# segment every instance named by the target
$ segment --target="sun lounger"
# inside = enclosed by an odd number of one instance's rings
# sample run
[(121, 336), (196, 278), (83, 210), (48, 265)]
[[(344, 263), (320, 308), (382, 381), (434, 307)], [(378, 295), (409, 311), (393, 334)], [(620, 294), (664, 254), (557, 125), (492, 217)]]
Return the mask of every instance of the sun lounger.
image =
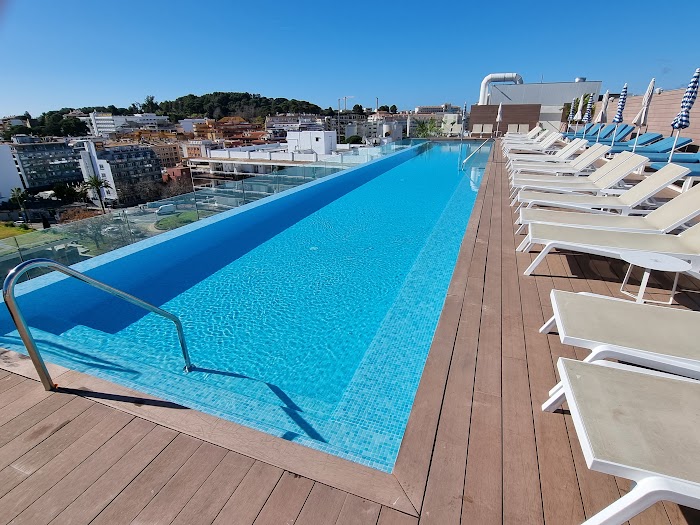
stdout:
[[(648, 305), (587, 293), (576, 293), (557, 290), (551, 290), (550, 297), (554, 314), (540, 329), (540, 333), (547, 333), (556, 328), (562, 344), (575, 346), (592, 350), (583, 362), (595, 362), (608, 359), (617, 359), (632, 364), (700, 380), (700, 347), (696, 344), (700, 337), (700, 313), (687, 310)], [(563, 393), (560, 383), (550, 390), (550, 397), (542, 406), (543, 411), (553, 411), (563, 403)]]
[[(674, 138), (668, 137), (644, 147), (637, 147), (634, 153), (639, 153), (648, 157), (653, 162), (657, 162), (668, 161), (669, 154), (673, 148)], [(686, 146), (692, 142), (691, 138), (679, 137), (676, 145), (676, 149)], [(625, 148), (627, 150), (631, 150), (631, 144), (625, 143), (628, 144)], [(673, 154), (675, 159), (677, 154)], [(616, 151), (618, 145), (616, 143)]]
[(567, 138), (581, 138), (588, 134), (593, 126), (596, 126), (596, 124), (591, 123), (585, 124), (583, 128), (579, 130), (563, 133), (563, 136)]
[(700, 456), (700, 435), (697, 431), (700, 426), (700, 382), (667, 374), (607, 362), (594, 364), (562, 358), (557, 363), (566, 399), (587, 466), (592, 470), (631, 480), (635, 483), (629, 492), (587, 520), (583, 525), (621, 525), (658, 501), (668, 501), (698, 509), (700, 508), (700, 464), (695, 459)]
[[(635, 152), (640, 149), (651, 145), (656, 142), (663, 139), (663, 135), (659, 133), (648, 132), (638, 136)], [(635, 143), (635, 139), (630, 138), (626, 141), (616, 142), (611, 151), (613, 153), (618, 153), (624, 151), (631, 151)]]
[(609, 150), (609, 146), (598, 144), (590, 147), (574, 159), (544, 162), (533, 162), (515, 161), (509, 164), (510, 178), (513, 179), (520, 175), (524, 177), (526, 173), (533, 174), (566, 175), (578, 175), (589, 169), (593, 164), (604, 156)]
[(556, 151), (554, 151), (550, 154), (544, 154), (532, 152), (528, 153), (515, 153), (508, 155), (508, 163), (521, 160), (529, 162), (546, 161), (551, 161), (568, 160), (578, 151), (586, 147), (588, 143), (588, 141), (584, 139), (574, 139), (563, 147)]
[(557, 132), (550, 133), (539, 142), (531, 143), (512, 143), (504, 144), (504, 152), (506, 155), (510, 152), (528, 152), (532, 151), (537, 152), (544, 152), (554, 145), (556, 142), (561, 140), (561, 134)]
[(530, 275), (553, 249), (566, 250), (603, 256), (620, 260), (624, 251), (637, 251), (659, 253), (685, 260), (691, 263), (690, 273), (695, 275), (700, 267), (700, 224), (696, 224), (678, 235), (663, 233), (643, 233), (605, 230), (549, 224), (531, 223), (526, 237), (518, 247), (517, 251), (529, 251), (534, 244), (545, 245), (536, 258), (525, 271), (524, 275)]
[(646, 157), (627, 152), (622, 152), (586, 177), (555, 177), (544, 175), (534, 180), (526, 175), (522, 177), (514, 177), (510, 184), (518, 191), (523, 190), (534, 190), (561, 193), (569, 193), (573, 192), (598, 194), (603, 190), (610, 188), (616, 185), (632, 172), (642, 167), (647, 161)]
[(611, 134), (605, 138), (600, 138), (598, 142), (603, 143), (611, 144), (613, 141), (613, 135), (614, 137), (614, 141), (617, 145), (618, 142), (624, 141), (626, 137), (630, 135), (635, 129), (635, 127), (627, 124), (620, 124), (617, 129), (617, 131), (613, 130)]
[(596, 133), (594, 140), (597, 141), (604, 140), (612, 136), (615, 130), (615, 124), (609, 124), (600, 129), (600, 133)]
[(700, 185), (679, 195), (646, 215), (640, 216), (624, 216), (616, 214), (606, 214), (579, 212), (571, 212), (547, 209), (529, 208), (521, 208), (518, 222), (521, 226), (517, 233), (532, 223), (538, 223), (589, 228), (593, 229), (649, 233), (664, 233), (672, 231), (700, 214)]
[(537, 136), (544, 131), (540, 126), (536, 126), (536, 127), (529, 131), (525, 131), (524, 127), (522, 133), (518, 127), (518, 133), (506, 133), (506, 134), (503, 140), (505, 141), (519, 139), (533, 140)]
[(688, 169), (669, 163), (665, 168), (652, 174), (634, 186), (618, 195), (613, 196), (560, 194), (523, 190), (518, 193), (517, 200), (520, 204), (529, 207), (533, 205), (587, 211), (594, 209), (605, 210), (618, 210), (620, 214), (627, 215), (642, 203), (686, 174)]

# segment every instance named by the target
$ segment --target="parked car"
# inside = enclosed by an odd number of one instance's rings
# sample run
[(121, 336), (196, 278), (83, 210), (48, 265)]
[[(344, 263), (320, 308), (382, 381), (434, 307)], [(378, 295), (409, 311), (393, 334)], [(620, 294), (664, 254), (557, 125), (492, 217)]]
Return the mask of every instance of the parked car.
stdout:
[(163, 215), (176, 213), (177, 209), (176, 210), (176, 205), (172, 204), (168, 204), (164, 205), (161, 205), (156, 212), (156, 215)]

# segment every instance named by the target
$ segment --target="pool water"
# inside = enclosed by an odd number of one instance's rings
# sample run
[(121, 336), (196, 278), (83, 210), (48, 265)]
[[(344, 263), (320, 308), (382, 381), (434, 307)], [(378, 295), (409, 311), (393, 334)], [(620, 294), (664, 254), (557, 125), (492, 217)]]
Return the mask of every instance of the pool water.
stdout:
[[(489, 151), (485, 148), (471, 158), (465, 171), (457, 168), (473, 146), (435, 143), (424, 152), (379, 175), (265, 240), (257, 243), (255, 227), (248, 234), (250, 249), (239, 246), (241, 237), (221, 238), (217, 247), (202, 253), (182, 253), (179, 260), (161, 260), (155, 250), (149, 257), (140, 291), (131, 292), (181, 317), (195, 370), (185, 375), (176, 333), (171, 322), (105, 295), (87, 314), (63, 322), (36, 317), (29, 321), (46, 359), (390, 473), (394, 464)], [(14, 331), (0, 341), (3, 347), (18, 345)]]

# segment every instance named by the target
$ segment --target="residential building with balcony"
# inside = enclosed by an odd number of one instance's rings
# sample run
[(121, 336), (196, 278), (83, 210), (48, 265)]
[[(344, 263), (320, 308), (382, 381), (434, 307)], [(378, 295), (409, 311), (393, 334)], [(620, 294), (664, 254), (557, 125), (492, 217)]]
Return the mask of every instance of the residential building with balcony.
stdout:
[(175, 143), (152, 143), (146, 145), (153, 150), (160, 161), (162, 168), (170, 168), (174, 167), (182, 161), (182, 150), (179, 144)]
[(149, 183), (162, 181), (162, 173), (161, 164), (155, 152), (148, 146), (132, 145), (103, 148), (101, 144), (90, 141), (83, 141), (84, 150), (80, 152), (80, 164), (83, 176), (85, 180), (94, 175), (107, 182), (110, 187), (101, 189), (104, 200), (116, 202), (127, 205), (135, 204), (143, 201), (139, 191), (138, 183)]
[(10, 149), (15, 166), (17, 172), (23, 188), (33, 193), (52, 189), (57, 184), (61, 183), (72, 184), (83, 180), (79, 162), (80, 155), (65, 140), (43, 141), (37, 138), (22, 135), (14, 136)]

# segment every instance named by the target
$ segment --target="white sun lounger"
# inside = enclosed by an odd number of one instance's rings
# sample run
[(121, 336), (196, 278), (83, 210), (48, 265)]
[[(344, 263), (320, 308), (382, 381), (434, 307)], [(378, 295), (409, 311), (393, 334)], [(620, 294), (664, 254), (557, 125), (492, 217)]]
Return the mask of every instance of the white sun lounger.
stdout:
[(531, 143), (513, 143), (504, 145), (504, 152), (506, 155), (510, 152), (522, 151), (525, 152), (543, 152), (553, 146), (557, 141), (561, 140), (562, 136), (561, 133), (553, 132), (547, 135), (541, 142)]
[[(556, 325), (562, 344), (575, 346), (592, 350), (583, 362), (595, 362), (608, 359), (616, 359), (633, 364), (700, 380), (700, 312), (642, 304), (599, 295), (552, 290), (550, 296), (554, 314), (540, 329), (540, 333), (548, 333)], [(550, 397), (542, 406), (542, 410), (551, 412), (563, 404), (563, 391), (560, 383), (549, 391)]]
[(515, 130), (520, 130), (519, 125), (515, 124), (508, 125), (508, 134), (507, 132), (504, 138), (504, 141), (508, 141), (523, 138), (527, 140), (532, 140), (543, 131), (543, 127), (537, 126), (531, 130), (522, 132), (518, 131), (510, 132), (511, 126), (515, 126)]
[(542, 154), (538, 153), (522, 153), (518, 154), (514, 153), (508, 156), (508, 164), (516, 161), (531, 162), (555, 162), (568, 160), (578, 151), (587, 146), (588, 142), (587, 140), (578, 138), (572, 141), (560, 149), (551, 153)]
[(621, 525), (657, 502), (666, 500), (700, 510), (700, 433), (700, 382), (657, 372), (607, 362), (594, 364), (562, 358), (557, 362), (566, 399), (587, 466), (592, 470), (635, 481), (632, 490), (587, 520), (583, 525)]
[(640, 168), (648, 161), (646, 157), (629, 152), (622, 152), (586, 177), (553, 177), (544, 175), (542, 179), (514, 178), (512, 182), (513, 192), (525, 190), (534, 190), (558, 193), (587, 193), (600, 194), (605, 190), (615, 186), (631, 173)]
[(575, 158), (570, 160), (566, 160), (542, 162), (528, 162), (520, 161), (511, 163), (509, 167), (509, 178), (512, 179), (518, 176), (525, 176), (524, 172), (537, 174), (560, 175), (577, 175), (582, 173), (591, 167), (594, 163), (605, 155), (610, 150), (610, 146), (599, 144), (595, 144), (583, 152)]
[(537, 140), (541, 140), (551, 131), (544, 130), (539, 126), (537, 126), (531, 130), (527, 133), (523, 133), (507, 134), (502, 140), (502, 146), (506, 144), (518, 142), (534, 142)]
[(589, 211), (594, 209), (603, 210), (617, 210), (623, 215), (627, 215), (645, 201), (688, 173), (690, 169), (674, 164), (667, 164), (664, 168), (650, 175), (631, 188), (616, 196), (600, 195), (584, 195), (562, 194), (523, 190), (518, 193), (517, 200), (521, 206), (531, 207), (535, 205), (540, 206)]
[(530, 223), (527, 236), (516, 250), (521, 251), (528, 251), (537, 243), (545, 246), (525, 271), (524, 275), (530, 275), (552, 249), (562, 249), (620, 259), (624, 251), (639, 251), (663, 254), (689, 261), (691, 265), (690, 272), (694, 274), (700, 269), (700, 222), (677, 235), (662, 233), (645, 233), (616, 231), (538, 223)]
[(524, 208), (520, 210), (520, 216), (516, 224), (522, 225), (517, 234), (526, 226), (532, 223), (540, 223), (590, 228), (594, 229), (649, 233), (665, 233), (674, 230), (700, 214), (700, 186), (695, 186), (690, 190), (680, 194), (658, 208), (643, 216), (624, 216), (616, 214), (607, 214), (563, 211), (547, 209), (531, 208)]

